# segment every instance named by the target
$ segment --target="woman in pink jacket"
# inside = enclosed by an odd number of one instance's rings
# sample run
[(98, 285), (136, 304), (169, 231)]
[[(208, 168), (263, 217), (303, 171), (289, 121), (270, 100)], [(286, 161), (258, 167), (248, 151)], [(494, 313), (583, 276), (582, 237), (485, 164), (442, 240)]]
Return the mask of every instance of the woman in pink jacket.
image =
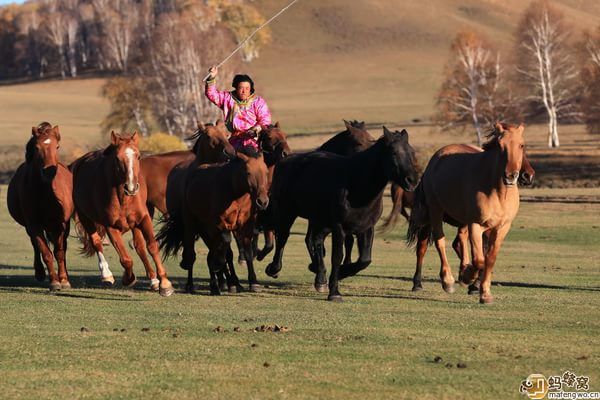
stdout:
[(224, 91), (219, 91), (216, 87), (215, 81), (218, 70), (216, 67), (211, 67), (209, 71), (210, 76), (206, 82), (205, 90), (205, 94), (210, 101), (223, 110), (227, 128), (231, 133), (230, 142), (235, 149), (238, 149), (249, 145), (258, 151), (257, 136), (263, 126), (267, 126), (271, 124), (271, 115), (266, 102), (263, 98), (254, 94), (254, 84), (251, 78), (247, 75), (236, 75), (233, 80), (232, 85), (235, 90), (230, 92)]

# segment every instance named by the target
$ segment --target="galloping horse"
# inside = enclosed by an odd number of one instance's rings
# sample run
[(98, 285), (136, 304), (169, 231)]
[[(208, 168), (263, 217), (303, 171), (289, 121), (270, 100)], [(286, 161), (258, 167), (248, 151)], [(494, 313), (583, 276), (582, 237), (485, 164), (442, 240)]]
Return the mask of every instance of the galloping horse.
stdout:
[[(282, 267), (283, 250), (289, 236), (291, 226), (298, 216), (308, 219), (319, 242), (320, 236), (332, 231), (332, 269), (329, 281), (329, 300), (338, 301), (342, 299), (338, 287), (338, 279), (345, 277), (340, 275), (340, 265), (342, 260), (345, 235), (365, 232), (372, 229), (382, 213), (382, 194), (387, 183), (391, 180), (402, 184), (407, 190), (411, 190), (417, 183), (417, 177), (414, 161), (414, 151), (408, 142), (408, 132), (391, 132), (384, 128), (384, 135), (369, 148), (350, 157), (345, 157), (330, 153), (318, 151), (291, 156), (280, 162), (275, 170), (271, 192), (271, 200), (270, 223), (274, 226), (276, 234), (276, 250), (273, 260), (266, 269), (267, 275), (276, 277)], [(318, 269), (315, 285), (317, 289), (326, 282), (322, 251), (313, 251)], [(372, 235), (366, 241), (362, 254), (369, 252), (372, 245)], [(342, 272), (347, 277), (355, 270), (346, 265)]]
[[(481, 284), (480, 303), (489, 303), (493, 301), (490, 289), (492, 272), (499, 249), (519, 209), (519, 196), (517, 184), (524, 154), (523, 125), (517, 126), (497, 123), (489, 135), (490, 139), (483, 147), (484, 151), (472, 153), (456, 153), (454, 149), (442, 148), (433, 155), (417, 188), (414, 207), (411, 214), (407, 237), (409, 243), (417, 242), (417, 267), (420, 279), (420, 267), (429, 241), (434, 241), (441, 261), (440, 276), (443, 288), (448, 292), (453, 292), (454, 280), (445, 254), (445, 240), (442, 225), (444, 220), (455, 226), (467, 226), (473, 255), (473, 264), (466, 267), (459, 275), (459, 279), (466, 284), (472, 284), (477, 278), (480, 272), (484, 273)], [(486, 253), (483, 248), (483, 232), (489, 230), (490, 245)]]
[[(242, 249), (248, 266), (250, 291), (259, 290), (253, 267), (253, 240), (256, 209), (264, 209), (268, 204), (267, 169), (261, 153), (250, 156), (238, 151), (237, 158), (225, 164), (213, 164), (191, 165), (182, 171), (177, 167), (172, 171), (167, 187), (167, 196), (168, 218), (157, 237), (166, 257), (176, 254), (182, 246), (183, 252), (180, 266), (188, 271), (187, 291), (193, 292), (193, 266), (196, 256), (194, 245), (196, 238), (201, 237), (208, 248), (207, 262), (210, 274), (210, 294), (217, 295), (221, 293), (217, 278), (218, 272), (230, 266), (230, 274), (227, 284), (231, 290), (240, 286), (234, 271), (230, 243), (230, 232), (234, 232), (243, 244)], [(177, 178), (174, 182), (171, 177)]]
[[(45, 121), (37, 127), (32, 127), (32, 134), (26, 146), (26, 161), (19, 166), (8, 187), (7, 200), (9, 212), (18, 223), (26, 228), (34, 250), (34, 260), (35, 278), (40, 281), (44, 280), (46, 275), (40, 255), (47, 267), (50, 280), (50, 291), (71, 288), (68, 277), (65, 258), (70, 227), (70, 219), (74, 209), (72, 199), (72, 174), (58, 159), (60, 135), (58, 126), (53, 127)], [(47, 239), (54, 244), (54, 257), (58, 265), (58, 275), (54, 267), (52, 252), (48, 246)]]
[[(117, 135), (113, 130), (111, 134), (111, 143), (106, 149), (88, 153), (71, 164), (74, 185), (73, 196), (77, 216), (84, 230), (81, 239), (84, 245), (84, 253), (90, 256), (96, 253), (103, 283), (113, 285), (114, 279), (103, 254), (102, 237), (107, 233), (119, 256), (120, 262), (125, 270), (122, 280), (124, 286), (131, 287), (135, 284), (136, 278), (132, 268), (133, 262), (123, 243), (122, 234), (132, 229), (135, 250), (143, 261), (147, 276), (151, 282), (151, 288), (158, 291), (163, 296), (169, 296), (174, 292), (161, 261), (157, 243), (154, 237), (152, 221), (146, 206), (147, 193), (145, 183), (139, 173), (140, 167), (137, 133)], [(147, 258), (145, 246), (156, 264), (156, 274)]]
[(196, 140), (192, 150), (177, 151), (148, 156), (141, 159), (140, 164), (140, 172), (146, 185), (148, 195), (147, 204), (150, 215), (153, 216), (155, 207), (164, 215), (167, 211), (166, 198), (167, 179), (174, 166), (180, 163), (190, 163), (195, 160), (204, 163), (213, 163), (222, 162), (235, 157), (235, 151), (227, 139), (227, 135), (223, 121), (219, 119), (216, 124), (198, 124), (198, 131), (187, 140)]

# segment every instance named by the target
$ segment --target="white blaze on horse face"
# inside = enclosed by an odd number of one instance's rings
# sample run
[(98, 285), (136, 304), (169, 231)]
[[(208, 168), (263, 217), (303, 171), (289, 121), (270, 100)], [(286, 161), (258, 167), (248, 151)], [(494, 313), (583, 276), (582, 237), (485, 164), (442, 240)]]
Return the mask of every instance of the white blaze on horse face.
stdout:
[(128, 162), (127, 170), (128, 168), (127, 180), (126, 185), (127, 183), (127, 188), (129, 192), (133, 192), (135, 191), (134, 178), (134, 174), (133, 167), (135, 152), (132, 148), (126, 148), (125, 150), (125, 154), (127, 158), (127, 164)]
[(104, 256), (102, 252), (97, 252), (98, 262), (98, 267), (102, 278), (108, 278), (113, 276), (113, 275), (109, 268), (109, 265)]
[(43, 143), (44, 144), (49, 144), (51, 143), (51, 139), (47, 138), (49, 139), (44, 140)]

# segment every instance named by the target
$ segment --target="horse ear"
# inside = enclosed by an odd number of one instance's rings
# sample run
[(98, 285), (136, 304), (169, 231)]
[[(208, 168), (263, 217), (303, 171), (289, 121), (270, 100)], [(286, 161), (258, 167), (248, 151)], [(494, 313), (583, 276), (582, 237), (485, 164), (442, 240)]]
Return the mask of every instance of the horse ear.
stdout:
[(38, 129), (36, 127), (32, 127), (32, 136), (37, 136), (38, 134)]
[(137, 130), (135, 130), (132, 135), (131, 139), (132, 139), (134, 144), (137, 146), (139, 145), (139, 135)]
[(215, 125), (218, 127), (220, 127), (224, 126), (224, 121), (221, 119), (219, 119), (217, 120)]
[(53, 130), (56, 136), (57, 141), (60, 141), (61, 139), (61, 137), (58, 125), (57, 125), (55, 126), (54, 126)]
[(114, 130), (112, 130), (111, 133), (111, 144), (116, 146), (118, 143), (118, 137)]
[(394, 138), (394, 133), (389, 130), (388, 129), (386, 126), (383, 126), (384, 138), (387, 142), (391, 142)]
[(521, 134), (524, 132), (525, 126), (524, 122), (521, 122), (518, 127), (518, 128), (521, 132)]
[(198, 130), (202, 130), (201, 131), (205, 129), (205, 128), (204, 124), (200, 121), (199, 122), (198, 120), (197, 125)]
[(280, 128), (280, 124), (279, 121), (276, 121), (274, 125), (274, 127), (279, 129)]
[(502, 134), (505, 131), (503, 126), (501, 122), (497, 121), (496, 121), (494, 125), (494, 126), (498, 133)]
[(401, 138), (402, 138), (406, 141), (408, 141), (409, 136), (407, 131), (406, 129), (402, 129), (401, 133), (400, 131)]
[(345, 120), (343, 120), (344, 123), (347, 130), (350, 130), (352, 128), (351, 123)]

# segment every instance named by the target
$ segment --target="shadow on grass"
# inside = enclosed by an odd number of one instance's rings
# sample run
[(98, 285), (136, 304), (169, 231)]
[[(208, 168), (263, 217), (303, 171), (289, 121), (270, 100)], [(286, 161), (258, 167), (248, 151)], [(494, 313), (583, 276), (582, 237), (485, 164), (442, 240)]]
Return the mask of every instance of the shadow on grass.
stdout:
[[(518, 282), (500, 281), (492, 281), (492, 286), (515, 287), (543, 289), (562, 290), (585, 291), (600, 292), (600, 287), (592, 287), (570, 286), (545, 284)], [(361, 274), (359, 276), (369, 278), (386, 279), (404, 281), (412, 283), (414, 279), (407, 277), (401, 277)], [(439, 284), (439, 279), (429, 278), (423, 278), (421, 281)]]
[[(34, 270), (33, 265), (25, 266), (19, 266), (0, 264), (0, 275), (2, 274), (2, 270), (18, 270), (31, 271), (32, 276), (33, 276)], [(71, 268), (67, 267), (68, 272), (89, 272), (89, 270), (87, 269), (75, 269)]]

